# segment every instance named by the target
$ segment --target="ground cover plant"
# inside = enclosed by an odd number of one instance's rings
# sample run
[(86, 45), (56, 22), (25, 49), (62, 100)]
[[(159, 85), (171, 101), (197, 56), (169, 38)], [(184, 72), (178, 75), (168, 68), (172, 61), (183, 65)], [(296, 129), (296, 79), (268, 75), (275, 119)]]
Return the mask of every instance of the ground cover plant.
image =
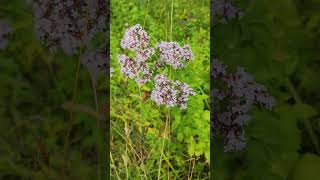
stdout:
[[(214, 136), (212, 142), (213, 151), (211, 152), (212, 160), (213, 179), (219, 180), (234, 179), (260, 179), (272, 180), (291, 179), (298, 180), (319, 178), (320, 159), (319, 145), (320, 141), (319, 114), (320, 110), (319, 101), (319, 84), (317, 79), (319, 75), (319, 29), (320, 25), (319, 16), (319, 1), (282, 0), (278, 1), (245, 1), (213, 0), (212, 2), (214, 12), (211, 27), (213, 31), (213, 61), (212, 82), (214, 87), (220, 87), (221, 82), (228, 84), (221, 87), (237, 87), (232, 94), (244, 95), (245, 99), (253, 95), (261, 98), (258, 104), (250, 104), (249, 109), (240, 109), (245, 114), (240, 114), (241, 119), (225, 116), (219, 119), (228, 120), (238, 120), (231, 126), (227, 126), (227, 131), (236, 132), (232, 138), (236, 140), (235, 146), (228, 146), (229, 138), (213, 125), (211, 131), (221, 136)], [(237, 76), (230, 76), (239, 80), (234, 83), (232, 78), (224, 77), (220, 79), (216, 76), (231, 73), (250, 74), (258, 84), (263, 85), (266, 95), (250, 93), (257, 85), (242, 86), (248, 82), (248, 78), (237, 78)], [(230, 106), (234, 110), (226, 112), (238, 113), (238, 105), (242, 102), (233, 100)], [(223, 99), (225, 94), (215, 93), (214, 98)], [(236, 127), (238, 131), (232, 131), (232, 127)], [(213, 112), (219, 113), (215, 108)], [(274, 97), (274, 101), (269, 98)]]
[(209, 179), (210, 146), (209, 85), (209, 26), (209, 2), (203, 1), (187, 1), (181, 0), (151, 1), (145, 0), (126, 2), (121, 0), (111, 2), (111, 66), (114, 70), (110, 81), (111, 99), (111, 136), (110, 140), (111, 146), (110, 158), (111, 162), (111, 178), (116, 179)]

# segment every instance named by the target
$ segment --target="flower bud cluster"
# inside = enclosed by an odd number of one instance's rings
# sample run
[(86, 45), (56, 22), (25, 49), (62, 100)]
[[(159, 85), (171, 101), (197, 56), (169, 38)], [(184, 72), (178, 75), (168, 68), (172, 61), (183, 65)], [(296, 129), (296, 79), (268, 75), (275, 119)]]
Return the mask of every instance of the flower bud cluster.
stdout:
[(190, 60), (193, 59), (193, 54), (189, 45), (185, 45), (184, 47), (180, 47), (178, 43), (176, 42), (160, 42), (157, 46), (157, 47), (160, 51), (160, 57), (159, 61), (163, 64), (164, 63), (169, 65), (176, 69), (184, 68), (185, 66), (185, 62)]
[(214, 107), (213, 109), (212, 122), (212, 126), (211, 128), (213, 136), (220, 136), (224, 137), (225, 151), (235, 151), (243, 149), (246, 145), (246, 141), (244, 129), (244, 125), (246, 125), (250, 119), (250, 115), (249, 114), (252, 108), (256, 105), (271, 110), (275, 103), (275, 99), (268, 94), (266, 89), (263, 85), (257, 84), (252, 76), (239, 67), (235, 73), (228, 73), (227, 66), (222, 64), (216, 59), (214, 59), (211, 74), (214, 82), (212, 94)]
[(191, 95), (195, 96), (195, 92), (186, 84), (179, 81), (174, 81), (170, 80), (164, 75), (157, 75), (155, 78), (155, 87), (152, 92), (151, 95), (151, 99), (157, 103), (157, 105), (165, 105), (166, 107), (170, 107), (177, 106), (181, 109), (187, 109), (187, 105), (188, 97)]

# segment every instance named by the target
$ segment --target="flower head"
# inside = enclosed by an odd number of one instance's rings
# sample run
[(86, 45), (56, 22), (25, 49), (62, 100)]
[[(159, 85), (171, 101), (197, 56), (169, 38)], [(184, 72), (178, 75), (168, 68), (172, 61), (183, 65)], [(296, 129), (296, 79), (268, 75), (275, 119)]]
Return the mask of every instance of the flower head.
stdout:
[(149, 38), (146, 31), (142, 28), (140, 24), (136, 24), (135, 26), (131, 27), (128, 29), (126, 31), (123, 38), (122, 37), (121, 46), (124, 50), (125, 49), (136, 51), (141, 50), (145, 48), (149, 45)]
[(187, 104), (188, 98), (190, 95), (195, 95), (195, 92), (186, 84), (179, 81), (172, 81), (168, 79), (167, 79), (165, 75), (158, 75), (155, 77), (155, 81), (156, 85), (151, 94), (151, 99), (157, 103), (159, 105), (165, 105), (166, 107), (170, 107), (177, 106), (181, 108), (179, 109), (185, 109), (187, 108)]
[(34, 14), (35, 30), (39, 38), (48, 46), (49, 50), (54, 51), (58, 48), (61, 48), (67, 55), (74, 55), (81, 46), (87, 46), (95, 35), (100, 32), (106, 32), (106, 27), (107, 17), (106, 2), (103, 0), (88, 1), (82, 0), (30, 0)]
[(135, 79), (138, 83), (142, 84), (147, 82), (150, 81), (151, 76), (151, 72), (150, 72), (147, 64), (136, 61), (136, 59), (128, 57), (128, 56), (122, 54), (118, 56), (118, 60), (121, 66), (121, 73), (130, 78), (131, 79)]
[(160, 51), (160, 60), (159, 58), (160, 63), (165, 63), (171, 66), (175, 69), (179, 69), (185, 67), (185, 62), (190, 60), (193, 59), (193, 54), (189, 45), (185, 45), (184, 47), (180, 47), (178, 43), (174, 42), (160, 42), (157, 46), (157, 47)]
[(145, 48), (147, 49), (143, 49), (136, 52), (136, 60), (140, 62), (144, 62), (148, 60), (155, 52), (156, 51), (152, 48)]
[(244, 135), (244, 126), (250, 121), (250, 111), (256, 104), (267, 109), (271, 110), (275, 103), (275, 99), (267, 93), (267, 91), (265, 87), (255, 82), (254, 78), (243, 69), (239, 67), (234, 73), (229, 73), (226, 66), (222, 64), (218, 59), (214, 59), (211, 74), (215, 83), (214, 88), (212, 92), (213, 102), (214, 105), (212, 118), (213, 120), (211, 129), (214, 136), (222, 136), (224, 139), (225, 151), (235, 151), (243, 149), (246, 144), (246, 139)]

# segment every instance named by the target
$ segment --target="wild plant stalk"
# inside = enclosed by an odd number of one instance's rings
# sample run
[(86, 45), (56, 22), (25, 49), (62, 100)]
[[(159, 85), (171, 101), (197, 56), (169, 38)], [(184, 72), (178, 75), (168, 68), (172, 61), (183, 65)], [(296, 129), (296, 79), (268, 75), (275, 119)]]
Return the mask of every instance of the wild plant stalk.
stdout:
[[(167, 174), (168, 179), (170, 178), (169, 167), (170, 167), (169, 163), (170, 157), (170, 139), (171, 139), (170, 135), (171, 133), (170, 129), (171, 117), (170, 119), (171, 114), (171, 110), (170, 106), (168, 110), (166, 113), (166, 123), (165, 128), (164, 137), (167, 137), (168, 141), (168, 151), (169, 157), (166, 158), (168, 159), (167, 161), (168, 165), (167, 168), (168, 176)], [(173, 12), (174, 0), (172, 0), (171, 6), (170, 21), (170, 41), (172, 41), (173, 27)], [(160, 178), (160, 174), (162, 159), (164, 148), (164, 141), (163, 139), (161, 150), (160, 160), (159, 164), (158, 173), (158, 179)], [(166, 41), (168, 38), (167, 21), (166, 19)], [(169, 69), (170, 79), (172, 79), (172, 68), (170, 67)]]
[[(126, 140), (126, 144), (125, 157), (127, 159), (124, 159), (124, 163), (126, 171), (126, 179), (128, 180), (129, 177), (128, 172), (128, 160), (127, 162), (128, 154), (128, 144)], [(127, 124), (127, 122), (125, 122), (125, 126), (126, 138), (129, 139), (130, 138), (129, 135)]]
[[(168, 115), (168, 162), (170, 162), (171, 153), (170, 152), (170, 143), (171, 135), (170, 137), (171, 133), (171, 109), (169, 106), (167, 117)], [(173, 14), (174, 0), (172, 0), (171, 8), (170, 25), (170, 41), (174, 40), (173, 39)], [(171, 80), (172, 78), (172, 68), (170, 65), (169, 74)], [(168, 173), (169, 171), (169, 165), (168, 167)], [(168, 178), (169, 180), (169, 176), (168, 174)]]
[(170, 21), (171, 19), (170, 24), (170, 41), (172, 41), (173, 29), (173, 14), (174, 0), (172, 0), (171, 9), (171, 14)]
[(196, 159), (194, 158), (193, 158), (191, 171), (190, 176), (190, 180), (192, 180), (193, 174), (193, 172), (195, 164)]
[[(205, 102), (209, 110), (210, 110), (210, 106), (208, 100), (205, 100)], [(205, 94), (202, 87), (200, 85), (199, 88), (200, 89), (202, 94), (205, 95)]]
[[(133, 144), (130, 137), (130, 134), (129, 134), (125, 136), (118, 131), (117, 129), (113, 128), (113, 129), (125, 142), (127, 146), (125, 146), (130, 148), (130, 152), (132, 152), (133, 156), (138, 158), (141, 163), (142, 161), (142, 157), (140, 157), (138, 153), (135, 149), (132, 144)], [(144, 172), (145, 177), (150, 177), (149, 173), (144, 164), (142, 164), (143, 174)], [(138, 167), (136, 165), (135, 167), (137, 168), (138, 172), (138, 174), (142, 174), (141, 173)], [(137, 165), (138, 164), (136, 158), (134, 159), (135, 163), (133, 164)], [(124, 121), (126, 124), (125, 120)]]
[(144, 19), (143, 28), (145, 27), (146, 19), (148, 11), (149, 5), (149, 0), (147, 2), (147, 6)]
[(118, 173), (117, 168), (116, 170), (114, 162), (113, 157), (111, 152), (110, 150), (110, 154), (111, 164), (112, 162), (111, 167), (113, 167), (114, 170), (118, 179), (119, 180), (121, 180)]
[[(97, 174), (100, 180), (101, 178), (101, 170), (100, 166), (101, 156), (102, 152), (101, 151), (100, 142), (98, 142), (97, 145)], [(94, 100), (96, 112), (97, 113), (99, 114), (99, 108), (97, 96), (96, 84), (92, 76), (91, 78), (91, 83), (94, 96)], [(101, 141), (102, 132), (101, 128), (100, 119), (98, 119), (96, 120), (96, 124), (99, 134), (99, 141)]]
[(163, 153), (164, 149), (164, 140), (167, 134), (167, 129), (168, 117), (166, 118), (165, 131), (163, 136), (165, 136), (161, 138), (163, 138), (162, 140), (162, 144), (160, 154), (160, 158), (158, 170), (158, 180), (160, 179), (160, 173), (161, 169), (162, 159), (164, 152)]
[[(64, 150), (64, 154), (65, 158), (64, 158), (66, 166), (69, 167), (70, 165), (70, 161), (69, 163), (67, 156), (68, 158), (69, 148), (69, 141), (70, 133), (72, 128), (73, 122), (73, 111), (70, 111), (69, 114), (69, 121), (67, 131), (65, 138)], [(79, 75), (81, 62), (80, 57), (82, 55), (79, 55), (77, 64), (76, 68), (76, 72), (75, 76), (74, 85), (72, 96), (72, 103), (75, 103), (77, 93), (78, 85)], [(63, 173), (66, 179), (66, 169), (63, 170), (64, 173)]]

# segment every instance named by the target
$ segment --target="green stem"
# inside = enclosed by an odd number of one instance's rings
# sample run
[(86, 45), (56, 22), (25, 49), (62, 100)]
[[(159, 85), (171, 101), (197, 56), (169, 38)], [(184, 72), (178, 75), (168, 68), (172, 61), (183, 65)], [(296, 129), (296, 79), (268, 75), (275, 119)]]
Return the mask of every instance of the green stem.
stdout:
[(147, 8), (146, 9), (144, 21), (143, 25), (143, 29), (145, 27), (146, 19), (148, 11), (149, 5), (149, 0), (148, 0), (147, 4)]
[[(67, 133), (65, 137), (64, 152), (65, 159), (64, 157), (64, 159), (67, 166), (68, 168), (69, 166), (68, 160), (69, 144), (70, 143), (69, 141), (70, 133), (72, 128), (73, 122), (73, 111), (70, 111), (69, 115), (70, 119), (68, 125)], [(78, 85), (79, 76), (81, 60), (80, 62), (80, 54), (78, 60), (78, 61), (76, 69), (76, 76), (74, 82), (74, 87), (72, 97), (72, 103), (75, 103), (77, 93)], [(64, 175), (66, 175), (66, 173), (64, 170)]]
[(171, 9), (171, 15), (170, 19), (171, 23), (170, 30), (170, 41), (172, 41), (173, 27), (173, 14), (174, 0), (172, 0)]
[(97, 112), (99, 112), (99, 108), (98, 104), (97, 93), (95, 81), (94, 82), (93, 78), (91, 78), (91, 82), (93, 90), (94, 96), (95, 107)]
[[(101, 157), (103, 157), (101, 148), (102, 149), (105, 149), (102, 147), (106, 147), (104, 145), (104, 141), (102, 137), (103, 135), (100, 123), (100, 119), (98, 119), (96, 120), (96, 124), (99, 134), (99, 141), (100, 141), (97, 145), (97, 152), (98, 150), (97, 157), (97, 175), (99, 180), (100, 178), (101, 180), (102, 176), (101, 172), (105, 170), (101, 170)], [(99, 115), (99, 110), (97, 94), (96, 85), (94, 80), (91, 76), (91, 82), (93, 90), (95, 106), (96, 111)], [(100, 142), (103, 146), (101, 147), (99, 146)]]
[[(210, 110), (210, 108), (209, 104), (207, 100), (205, 100), (205, 102), (209, 110)], [(205, 94), (201, 86), (199, 86), (200, 89), (202, 94)]]

